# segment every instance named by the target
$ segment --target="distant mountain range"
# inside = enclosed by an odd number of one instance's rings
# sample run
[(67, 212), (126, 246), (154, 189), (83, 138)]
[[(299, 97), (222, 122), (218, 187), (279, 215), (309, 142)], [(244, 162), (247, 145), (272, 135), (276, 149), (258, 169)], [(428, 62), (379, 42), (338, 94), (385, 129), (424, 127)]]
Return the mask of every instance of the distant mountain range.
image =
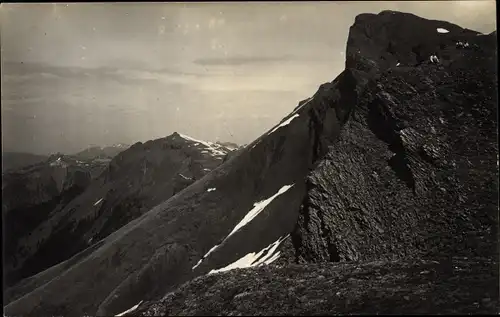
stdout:
[(139, 142), (132, 146), (94, 147), (70, 156), (57, 154), (50, 156), (46, 161), (5, 173), (3, 177), (3, 192), (6, 198), (3, 203), (3, 212), (6, 217), (6, 239), (8, 246), (4, 268), (7, 273), (7, 284), (9, 285), (69, 258), (76, 253), (94, 244), (156, 205), (174, 195), (221, 164), (228, 153), (237, 149), (237, 145), (228, 142), (229, 148), (221, 144), (201, 141), (175, 133), (168, 137), (147, 142), (143, 144)]
[(13, 152), (2, 152), (2, 172), (23, 167), (44, 161), (49, 157), (44, 155), (39, 155), (27, 153)]
[[(5, 151), (7, 152), (2, 152), (2, 172), (10, 170), (17, 169), (42, 162), (48, 159), (50, 155), (41, 155), (26, 153)], [(80, 160), (103, 159), (110, 159), (122, 151), (128, 148), (130, 145), (120, 144), (102, 147), (93, 146), (74, 154), (68, 155)], [(64, 155), (62, 154), (52, 154), (55, 155)]]

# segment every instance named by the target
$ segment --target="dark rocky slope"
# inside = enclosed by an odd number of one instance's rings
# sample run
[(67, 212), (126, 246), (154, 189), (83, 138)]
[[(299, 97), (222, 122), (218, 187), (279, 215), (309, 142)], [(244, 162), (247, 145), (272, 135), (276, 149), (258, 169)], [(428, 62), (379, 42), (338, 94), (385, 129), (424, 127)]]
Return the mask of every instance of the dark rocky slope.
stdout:
[(143, 306), (131, 314), (137, 316), (210, 316), (218, 315), (231, 316), (283, 316), (380, 314), (402, 315), (415, 314), (494, 314), (498, 311), (496, 306), (498, 293), (497, 263), (484, 258), (451, 258), (447, 260), (426, 260), (416, 259), (400, 261), (380, 261), (356, 263), (315, 264), (301, 265), (293, 264), (285, 266), (262, 266), (255, 269), (236, 269), (226, 273), (201, 276), (165, 296), (162, 300), (152, 304)]
[(35, 228), (47, 220), (52, 212), (61, 209), (73, 199), (82, 193), (90, 185), (93, 175), (105, 170), (106, 164), (90, 162), (81, 162), (66, 156), (51, 156), (48, 160), (19, 169), (12, 170), (2, 174), (2, 201), (4, 260), (4, 276), (6, 285), (10, 285), (26, 275), (20, 272), (14, 272), (9, 268), (18, 266), (18, 261), (27, 251), (21, 241), (29, 237)]
[[(34, 204), (29, 208), (18, 208), (6, 214), (16, 217), (11, 220), (7, 216), (7, 222), (12, 238), (6, 241), (9, 248), (5, 276), (10, 284), (48, 268), (99, 242), (103, 238), (159, 203), (165, 200), (203, 176), (221, 163), (230, 150), (223, 146), (213, 144), (210, 148), (191, 139), (185, 139), (176, 134), (169, 137), (135, 145), (115, 157), (101, 174), (90, 185), (90, 178), (85, 185), (72, 190), (73, 196), (58, 200), (59, 204)], [(23, 294), (26, 283), (22, 283), (7, 292), (5, 300), (9, 301)], [(32, 180), (12, 177), (20, 184), (33, 184)], [(25, 234), (19, 235), (19, 230), (14, 231), (10, 228), (17, 225), (23, 228)], [(52, 188), (44, 183), (37, 187), (47, 191)], [(15, 200), (15, 193), (5, 192), (7, 198)], [(27, 226), (26, 221), (21, 221), (20, 215), (30, 220), (31, 224)], [(25, 197), (31, 197), (30, 193), (18, 193)], [(63, 164), (61, 160), (56, 161), (59, 165)]]
[[(425, 20), (410, 14), (385, 11), (377, 15), (365, 14), (358, 16), (349, 33), (346, 68), (333, 82), (322, 85), (313, 97), (302, 102), (281, 124), (258, 139), (206, 176), (70, 260), (57, 277), (50, 269), (33, 278), (39, 287), (5, 307), (8, 314), (113, 315), (141, 302), (137, 312), (147, 314), (189, 314), (270, 313), (293, 314), (345, 312), (365, 313), (430, 312), (493, 312), (498, 302), (498, 289), (491, 283), (498, 280), (498, 234), (496, 113), (497, 109), (496, 39), (493, 35), (482, 36), (446, 22)], [(205, 275), (225, 267), (249, 266), (274, 262), (280, 266)], [(455, 48), (457, 40), (467, 40), (475, 49), (466, 50)], [(427, 62), (430, 52), (436, 52), (442, 61), (438, 65)], [(202, 275), (160, 301), (156, 301), (185, 282)], [(204, 290), (209, 292), (194, 299), (188, 293), (200, 294)], [(245, 289), (253, 295), (235, 297)], [(227, 279), (234, 282), (234, 289), (228, 288)], [(436, 28), (446, 28), (448, 33), (438, 33)], [(265, 296), (251, 292), (261, 288)], [(473, 288), (463, 288), (473, 280)]]

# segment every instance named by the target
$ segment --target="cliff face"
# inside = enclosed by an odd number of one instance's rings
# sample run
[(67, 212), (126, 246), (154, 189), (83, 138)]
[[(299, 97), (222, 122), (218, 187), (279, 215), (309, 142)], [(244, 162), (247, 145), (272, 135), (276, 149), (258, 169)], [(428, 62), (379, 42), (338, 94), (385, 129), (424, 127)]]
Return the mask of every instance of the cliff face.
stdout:
[(48, 157), (44, 155), (39, 155), (27, 153), (19, 152), (2, 152), (1, 156), (2, 164), (2, 174), (11, 170), (17, 169), (28, 166), (45, 161)]
[[(43, 272), (31, 280), (34, 286), (19, 292), (26, 295), (5, 307), (8, 314), (36, 315), (45, 314), (79, 315), (88, 314), (109, 315), (121, 312), (140, 302), (133, 314), (239, 314), (263, 312), (297, 314), (343, 312), (347, 313), (494, 312), (498, 298), (497, 241), (498, 207), (496, 120), (497, 102), (496, 41), (493, 35), (482, 35), (446, 22), (426, 20), (409, 14), (385, 11), (377, 14), (359, 15), (348, 33), (346, 68), (334, 81), (322, 85), (313, 97), (305, 100), (275, 127), (244, 148), (227, 157), (227, 161), (175, 195), (58, 267)], [(272, 263), (278, 266), (249, 270), (230, 270)], [(458, 40), (470, 42), (470, 49), (458, 48), (455, 44)], [(440, 64), (430, 63), (430, 54), (439, 56)], [(469, 290), (462, 287), (473, 280)], [(111, 169), (106, 177), (115, 177)]]
[[(498, 212), (497, 205), (498, 182), (496, 130), (497, 126), (497, 109), (496, 48), (495, 39), (443, 22), (425, 20), (412, 15), (383, 11), (380, 15), (360, 15), (351, 29), (348, 42), (346, 68), (359, 75), (362, 90), (349, 120), (343, 127), (338, 140), (331, 145), (328, 153), (307, 177), (307, 192), (296, 229), (292, 235), (297, 251), (297, 260), (309, 262), (393, 259), (411, 257), (484, 255), (494, 251), (495, 244), (487, 245), (482, 240), (494, 241), (497, 233)], [(439, 65), (418, 59), (422, 54), (428, 57), (432, 53), (441, 56)], [(460, 49), (454, 44), (459, 41), (470, 43), (472, 49)], [(447, 29), (449, 33), (438, 33), (437, 28)]]

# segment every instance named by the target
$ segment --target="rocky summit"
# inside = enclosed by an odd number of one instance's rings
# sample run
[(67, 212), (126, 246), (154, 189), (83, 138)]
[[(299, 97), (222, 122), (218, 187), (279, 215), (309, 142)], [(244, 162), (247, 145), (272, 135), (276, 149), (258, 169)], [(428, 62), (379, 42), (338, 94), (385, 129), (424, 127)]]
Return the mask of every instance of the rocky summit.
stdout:
[[(418, 313), (453, 314), (498, 313), (498, 224), (497, 53), (496, 34), (484, 35), (447, 22), (428, 20), (407, 13), (384, 11), (378, 14), (362, 14), (356, 17), (347, 40), (345, 70), (331, 82), (323, 84), (313, 96), (303, 101), (283, 120), (252, 143), (214, 164), (206, 175), (200, 172), (201, 167), (188, 169), (192, 174), (180, 176), (192, 181), (178, 188), (161, 178), (157, 196), (155, 186), (144, 188), (146, 197), (158, 197), (146, 205), (143, 196), (136, 196), (146, 208), (121, 222), (121, 227), (110, 222), (107, 234), (92, 236), (98, 240), (63, 262), (18, 283), (8, 290), (13, 295), (5, 308), (6, 315), (40, 316), (45, 315), (81, 316), (86, 315), (226, 315), (381, 314)], [(69, 208), (83, 220), (95, 198), (112, 202), (104, 183), (128, 177), (120, 168), (135, 173), (168, 159), (159, 152), (142, 165), (129, 167), (125, 155), (128, 151), (139, 157), (152, 150), (147, 143), (131, 148), (115, 157), (87, 199), (80, 195)], [(98, 233), (106, 226), (93, 215), (86, 232)], [(205, 152), (217, 153), (221, 144), (207, 143)], [(165, 164), (169, 180), (180, 170)], [(125, 200), (131, 192), (121, 190), (112, 198)], [(131, 208), (125, 206), (120, 214), (127, 214)], [(174, 133), (173, 140), (187, 139)], [(144, 177), (161, 177), (145, 172)], [(184, 156), (181, 151), (167, 154)], [(184, 158), (178, 164), (188, 164)]]

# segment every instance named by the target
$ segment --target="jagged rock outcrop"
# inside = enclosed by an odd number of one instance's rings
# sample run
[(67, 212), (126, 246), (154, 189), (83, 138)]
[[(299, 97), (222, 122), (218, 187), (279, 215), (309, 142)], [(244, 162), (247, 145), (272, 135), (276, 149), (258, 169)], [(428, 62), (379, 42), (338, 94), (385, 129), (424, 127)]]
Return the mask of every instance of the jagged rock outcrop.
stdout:
[[(303, 101), (283, 121), (207, 175), (57, 268), (45, 271), (31, 280), (38, 288), (24, 289), (24, 296), (5, 307), (8, 314), (112, 315), (126, 310), (136, 303), (141, 303), (136, 311), (146, 315), (204, 313), (220, 314), (265, 312), (295, 314), (343, 312), (348, 313), (417, 313), (426, 310), (438, 313), (493, 312), (498, 302), (498, 289), (491, 283), (498, 280), (497, 262), (498, 186), (496, 127), (496, 39), (445, 22), (425, 20), (409, 14), (385, 11), (377, 15), (365, 14), (358, 16), (349, 33), (346, 68), (333, 82), (322, 85), (313, 97)], [(263, 289), (265, 297), (235, 296), (245, 290)], [(229, 271), (238, 267), (248, 267), (275, 262), (279, 267)], [(467, 40), (474, 49), (457, 49), (454, 40)], [(430, 63), (428, 54), (439, 55), (441, 64)], [(463, 287), (472, 280), (476, 281), (471, 294)], [(235, 289), (227, 288), (226, 279), (235, 282)], [(329, 295), (338, 293), (347, 295), (340, 300)], [(200, 296), (196, 299), (185, 295), (191, 291)]]

